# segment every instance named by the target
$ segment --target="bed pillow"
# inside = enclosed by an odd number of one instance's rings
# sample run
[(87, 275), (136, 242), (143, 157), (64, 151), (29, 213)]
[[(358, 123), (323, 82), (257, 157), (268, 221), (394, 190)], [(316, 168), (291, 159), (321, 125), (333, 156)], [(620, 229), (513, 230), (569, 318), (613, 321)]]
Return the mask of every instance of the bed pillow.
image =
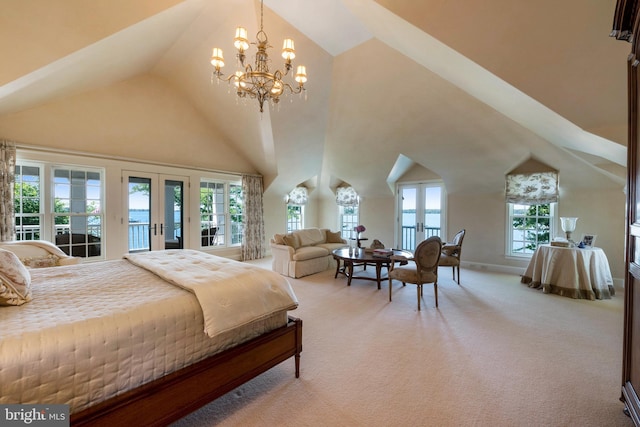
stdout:
[(335, 232), (332, 232), (327, 230), (326, 235), (326, 242), (329, 243), (343, 243), (342, 236), (341, 238), (341, 234), (339, 231)]
[(31, 280), (30, 273), (15, 254), (9, 250), (0, 249), (0, 306), (15, 306), (23, 304), (32, 300), (31, 291)]

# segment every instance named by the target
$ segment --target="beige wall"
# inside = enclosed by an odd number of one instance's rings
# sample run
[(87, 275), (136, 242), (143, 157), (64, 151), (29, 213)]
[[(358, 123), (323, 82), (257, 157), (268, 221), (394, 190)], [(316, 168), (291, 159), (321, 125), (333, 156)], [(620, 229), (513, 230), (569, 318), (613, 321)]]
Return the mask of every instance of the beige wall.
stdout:
[(149, 75), (143, 75), (111, 86), (62, 99), (56, 102), (21, 112), (0, 116), (0, 137), (26, 144), (102, 154), (169, 164), (237, 172), (255, 173), (255, 168), (232, 147), (228, 145), (224, 137), (209, 124), (176, 88), (160, 77)]
[[(119, 156), (170, 165), (183, 165), (194, 170), (201, 168), (208, 171), (255, 172), (255, 168), (233, 147), (227, 144), (225, 136), (208, 124), (179, 91), (165, 80), (156, 76), (144, 75), (108, 87), (73, 96), (26, 111), (0, 116), (0, 136), (29, 145), (95, 153), (106, 156)], [(479, 265), (524, 268), (527, 261), (504, 257), (506, 210), (502, 191), (493, 193), (471, 194), (455, 193), (447, 197), (447, 238), (460, 228), (468, 229), (464, 253), (465, 261)], [(625, 198), (621, 188), (610, 190), (570, 189), (562, 188), (558, 216), (579, 216), (575, 237), (585, 232), (597, 234), (597, 243), (608, 255), (613, 276), (619, 279), (623, 278), (624, 222)], [(395, 246), (394, 226), (396, 220), (394, 195), (389, 191), (387, 197), (372, 198), (363, 193), (360, 222), (367, 227), (366, 238), (380, 240), (388, 246)], [(338, 228), (337, 208), (333, 198), (319, 198), (315, 190), (306, 209), (305, 222), (306, 227)], [(265, 228), (267, 240), (275, 233), (286, 229), (286, 211), (282, 194), (265, 196)], [(107, 167), (108, 180), (114, 184), (108, 191), (108, 208), (114, 212), (109, 221), (109, 229), (120, 231), (118, 221), (121, 215), (121, 200), (119, 178), (122, 166)], [(402, 178), (409, 181), (438, 178), (431, 172), (417, 165)], [(122, 253), (123, 243), (117, 237), (113, 257)], [(147, 164), (149, 171), (158, 171), (157, 167)]]

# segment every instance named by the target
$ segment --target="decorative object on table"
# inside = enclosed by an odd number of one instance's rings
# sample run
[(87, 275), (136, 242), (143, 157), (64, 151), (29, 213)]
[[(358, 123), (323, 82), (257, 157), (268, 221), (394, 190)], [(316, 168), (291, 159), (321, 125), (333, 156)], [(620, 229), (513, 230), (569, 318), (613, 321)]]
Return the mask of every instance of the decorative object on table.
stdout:
[(370, 246), (370, 248), (375, 249), (384, 249), (385, 247), (383, 243), (380, 240), (376, 239), (375, 238)]
[(562, 229), (565, 233), (567, 241), (569, 242), (569, 246), (571, 247), (575, 246), (575, 242), (571, 241), (571, 234), (574, 230), (575, 232), (576, 224), (578, 217), (561, 217), (560, 220)]
[(362, 236), (362, 232), (363, 234), (366, 230), (366, 227), (363, 225), (359, 225), (353, 228), (356, 233), (356, 235), (357, 247), (360, 248), (361, 247), (360, 240), (364, 240)]
[(391, 249), (379, 248), (377, 249), (373, 249), (373, 256), (378, 257), (385, 257), (385, 258), (390, 256), (393, 255), (393, 250)]
[(556, 237), (558, 238), (554, 238), (550, 243), (551, 246), (560, 247), (569, 247), (569, 242), (563, 237)]
[(349, 239), (349, 256), (357, 255), (358, 251), (359, 243), (359, 241), (355, 239)]
[(595, 245), (595, 243), (597, 235), (593, 234), (583, 234), (582, 237), (580, 244), (585, 248), (593, 248)]

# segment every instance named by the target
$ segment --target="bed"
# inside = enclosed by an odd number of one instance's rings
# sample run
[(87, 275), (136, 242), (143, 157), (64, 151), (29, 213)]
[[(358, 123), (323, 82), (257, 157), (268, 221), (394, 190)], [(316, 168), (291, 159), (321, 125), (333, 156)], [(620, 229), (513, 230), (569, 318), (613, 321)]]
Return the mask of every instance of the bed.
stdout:
[[(130, 255), (120, 260), (27, 270), (30, 280), (28, 302), (0, 308), (0, 403), (69, 404), (72, 425), (133, 425), (143, 419), (145, 425), (165, 425), (178, 419), (283, 361), (293, 357), (295, 362), (295, 377), (299, 376), (299, 362), (302, 349), (302, 321), (288, 314), (297, 307), (297, 299), (286, 279), (272, 272), (250, 265), (191, 250), (169, 250)], [(0, 278), (7, 277), (6, 261), (2, 261)], [(0, 256), (8, 254), (0, 249)]]

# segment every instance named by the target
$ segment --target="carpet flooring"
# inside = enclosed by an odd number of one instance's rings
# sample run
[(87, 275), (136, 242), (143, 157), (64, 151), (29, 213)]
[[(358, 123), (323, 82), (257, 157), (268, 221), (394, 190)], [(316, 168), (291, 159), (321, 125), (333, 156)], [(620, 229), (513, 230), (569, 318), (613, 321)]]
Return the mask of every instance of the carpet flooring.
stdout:
[[(418, 312), (415, 286), (393, 282), (393, 301), (389, 303), (387, 281), (379, 291), (373, 281), (355, 280), (349, 288), (344, 277), (335, 278), (332, 270), (290, 281), (301, 305), (291, 314), (303, 320), (303, 347), (300, 378), (295, 378), (292, 358), (175, 423), (172, 427), (217, 426), (615, 426), (632, 426), (620, 400), (623, 317), (623, 295), (621, 290), (610, 300), (587, 301), (546, 294), (521, 284), (517, 275), (463, 269), (461, 286), (453, 282), (450, 268), (440, 268), (439, 308), (434, 307), (433, 286), (425, 286), (422, 311)], [(256, 263), (270, 269), (269, 258)], [(363, 274), (373, 274), (371, 266)]]

